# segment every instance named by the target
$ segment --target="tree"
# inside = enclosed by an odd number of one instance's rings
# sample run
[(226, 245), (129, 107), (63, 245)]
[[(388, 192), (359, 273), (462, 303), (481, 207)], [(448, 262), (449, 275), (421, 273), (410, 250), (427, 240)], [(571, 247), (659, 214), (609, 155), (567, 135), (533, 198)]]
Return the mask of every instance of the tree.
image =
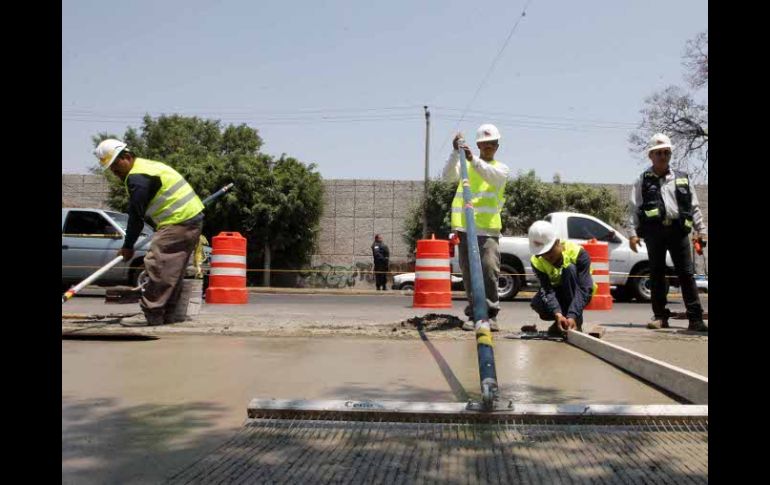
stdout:
[[(442, 180), (430, 180), (428, 184), (428, 197), (419, 201), (409, 211), (406, 218), (403, 239), (409, 246), (412, 252), (416, 246), (416, 241), (423, 238), (422, 217), (424, 212), (427, 214), (428, 230), (429, 235), (434, 234), (437, 239), (447, 239), (451, 229), (450, 223), (451, 211), (451, 206), (457, 186), (457, 182), (446, 182)], [(424, 211), (424, 207), (427, 201), (427, 211)]]
[[(193, 187), (202, 199), (232, 181), (235, 188), (205, 209), (204, 233), (209, 240), (221, 231), (240, 232), (247, 240), (247, 264), (249, 268), (261, 267), (266, 257), (271, 261), (271, 266), (286, 269), (298, 269), (307, 264), (315, 247), (323, 204), (322, 199), (323, 184), (314, 164), (305, 164), (284, 154), (277, 158), (258, 152), (263, 143), (256, 130), (244, 124), (223, 126), (220, 121), (173, 115), (154, 118), (145, 115), (140, 131), (129, 127), (122, 139), (141, 157), (161, 161), (175, 168)], [(96, 168), (110, 180), (109, 206), (124, 212), (128, 206), (125, 186), (109, 172)], [(284, 273), (275, 278), (275, 284), (294, 285), (295, 273)], [(114, 135), (101, 133), (93, 137), (94, 144)], [(251, 283), (262, 280), (258, 273), (248, 272), (248, 278)]]
[(533, 169), (527, 172), (519, 172), (517, 177), (506, 184), (504, 208), (501, 214), (504, 235), (526, 235), (530, 225), (536, 221), (544, 218), (548, 213), (561, 211), (578, 212), (594, 216), (612, 225), (622, 225), (625, 213), (625, 207), (614, 193), (606, 188), (577, 183), (544, 183), (536, 175)]
[[(542, 182), (531, 169), (527, 172), (520, 172), (516, 178), (508, 180), (505, 191), (505, 201), (501, 216), (504, 235), (526, 235), (529, 226), (534, 222), (541, 219), (551, 212), (564, 211), (580, 212), (594, 216), (613, 225), (621, 225), (625, 215), (625, 207), (609, 189), (582, 184), (564, 183), (553, 184)], [(427, 199), (429, 232), (435, 233), (436, 237), (445, 239), (451, 231), (450, 219), (451, 215), (451, 205), (458, 183), (438, 180), (429, 181), (429, 191)], [(416, 241), (422, 237), (422, 201), (412, 207), (405, 223), (404, 240), (409, 246), (412, 252), (416, 246)]]
[(646, 98), (641, 110), (642, 120), (635, 131), (629, 136), (630, 150), (634, 153), (642, 154), (644, 163), (648, 162), (646, 155), (646, 148), (652, 135), (659, 132), (668, 134), (676, 148), (671, 166), (681, 170), (689, 171), (695, 180), (707, 180), (708, 166), (708, 105), (706, 92), (708, 83), (708, 31), (706, 30), (687, 42), (682, 63), (686, 71), (685, 78), (692, 91), (690, 92), (678, 86), (670, 86)]

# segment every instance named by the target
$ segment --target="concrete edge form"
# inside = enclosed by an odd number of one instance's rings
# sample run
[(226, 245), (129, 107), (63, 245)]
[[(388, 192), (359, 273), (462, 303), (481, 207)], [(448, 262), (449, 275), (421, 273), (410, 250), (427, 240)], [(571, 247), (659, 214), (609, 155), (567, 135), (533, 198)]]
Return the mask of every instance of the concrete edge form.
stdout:
[(679, 396), (694, 404), (708, 405), (708, 378), (698, 374), (605, 341), (600, 340), (575, 330), (569, 330), (567, 338), (568, 343), (608, 362), (659, 387)]
[(512, 420), (520, 421), (535, 420), (601, 420), (615, 418), (627, 420), (643, 420), (668, 417), (685, 418), (708, 418), (708, 405), (629, 405), (595, 404), (588, 405), (576, 404), (519, 404), (509, 400), (500, 401), (497, 408), (491, 411), (468, 410), (466, 403), (445, 402), (367, 401), (337, 400), (309, 400), (263, 399), (254, 398), (249, 404), (247, 413), (249, 418), (294, 418), (315, 419), (388, 420), (405, 421), (425, 419), (430, 420), (444, 420), (451, 419), (494, 422)]

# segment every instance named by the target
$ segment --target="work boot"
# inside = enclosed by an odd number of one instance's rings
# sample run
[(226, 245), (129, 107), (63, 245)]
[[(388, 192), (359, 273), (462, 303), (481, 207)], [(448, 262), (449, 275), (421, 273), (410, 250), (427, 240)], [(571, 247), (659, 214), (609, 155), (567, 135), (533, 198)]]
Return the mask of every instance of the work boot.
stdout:
[(463, 323), (462, 328), (463, 330), (467, 331), (471, 331), (475, 330), (475, 325), (474, 320), (470, 319)]
[(650, 329), (654, 329), (669, 328), (668, 318), (658, 318), (656, 317), (647, 324), (647, 328)]
[(701, 332), (708, 332), (708, 326), (706, 326), (704, 322), (701, 318), (700, 320), (690, 322), (688, 328), (688, 330), (692, 331)]
[(160, 314), (154, 313), (145, 313), (145, 318), (147, 321), (148, 326), (156, 326), (164, 324), (164, 316)]
[(498, 332), (500, 329), (498, 324), (496, 318), (492, 318), (489, 320), (491, 332), (492, 331), (494, 332)]

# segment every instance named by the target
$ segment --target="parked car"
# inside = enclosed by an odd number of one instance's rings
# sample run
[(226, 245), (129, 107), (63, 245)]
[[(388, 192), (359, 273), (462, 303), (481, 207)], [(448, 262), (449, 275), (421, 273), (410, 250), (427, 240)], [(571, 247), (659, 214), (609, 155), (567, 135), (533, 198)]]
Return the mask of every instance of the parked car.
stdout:
[(695, 275), (695, 278), (696, 286), (700, 292), (708, 293), (708, 277), (705, 275)]
[[(128, 214), (113, 211), (91, 208), (62, 208), (62, 287), (63, 291), (80, 282), (116, 257), (118, 250), (122, 247), (128, 222)], [(117, 264), (92, 284), (104, 286), (127, 285), (133, 287), (139, 286), (144, 280), (144, 259), (149, 243), (136, 248), (134, 256), (130, 261)], [(151, 236), (155, 231), (146, 223), (139, 238)], [(208, 266), (210, 260), (211, 248), (204, 245), (204, 266)], [(187, 268), (186, 276), (192, 276), (196, 273), (191, 258), (190, 264)]]
[[(415, 273), (411, 273), (405, 273), (396, 275), (393, 277), (392, 290), (402, 290), (408, 292), (414, 292)], [(450, 277), (452, 290), (462, 291), (464, 288), (462, 277), (451, 275)]]

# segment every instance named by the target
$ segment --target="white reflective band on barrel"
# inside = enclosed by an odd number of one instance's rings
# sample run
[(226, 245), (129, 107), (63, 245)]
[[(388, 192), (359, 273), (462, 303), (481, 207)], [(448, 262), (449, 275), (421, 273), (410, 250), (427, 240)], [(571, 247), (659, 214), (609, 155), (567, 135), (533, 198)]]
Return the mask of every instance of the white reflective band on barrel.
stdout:
[(237, 276), (246, 277), (246, 268), (226, 268), (212, 267), (211, 270), (210, 275), (215, 276)]
[(602, 270), (609, 271), (609, 263), (607, 262), (592, 262), (591, 264), (591, 268), (595, 270)]
[(246, 264), (246, 256), (230, 255), (211, 255), (211, 263), (233, 263)]
[(420, 258), (416, 259), (415, 266), (424, 267), (422, 266), (431, 267), (449, 267), (450, 264), (448, 256), (446, 259), (436, 259)]
[(450, 278), (450, 272), (422, 271), (418, 271), (414, 274), (416, 279), (423, 279), (440, 280), (444, 279), (449, 280)]
[(597, 275), (595, 274), (591, 276), (595, 284), (596, 283), (609, 283), (610, 279), (609, 275)]

